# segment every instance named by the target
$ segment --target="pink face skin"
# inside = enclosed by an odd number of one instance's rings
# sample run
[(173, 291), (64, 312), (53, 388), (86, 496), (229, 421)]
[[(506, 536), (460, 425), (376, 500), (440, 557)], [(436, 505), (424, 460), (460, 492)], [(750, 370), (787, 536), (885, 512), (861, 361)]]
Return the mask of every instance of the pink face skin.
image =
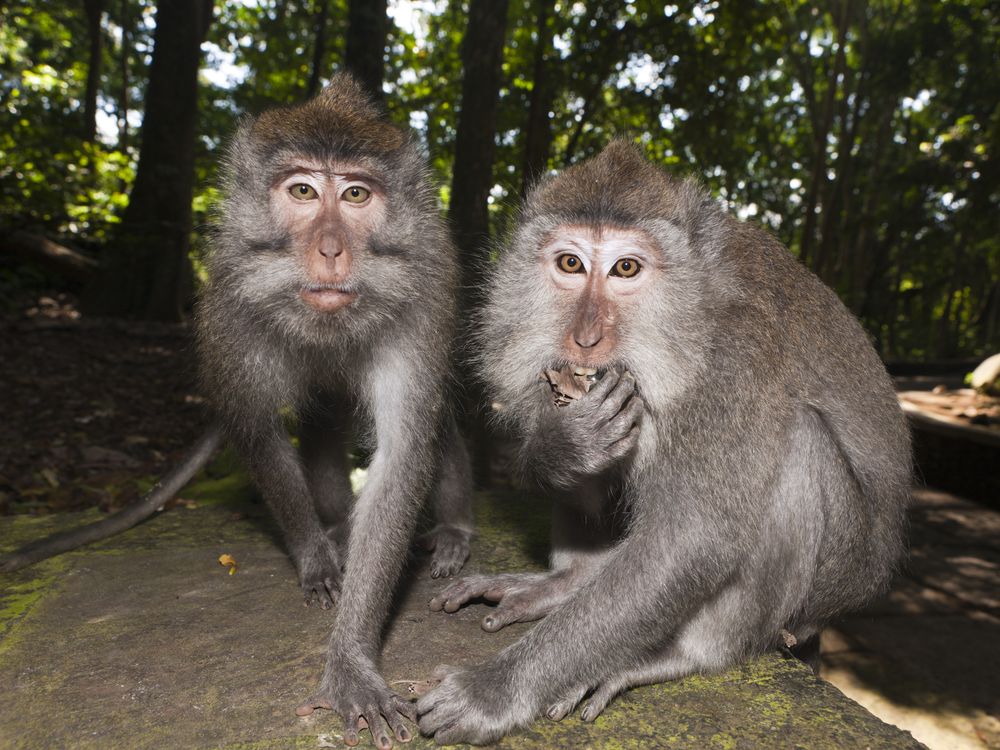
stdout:
[(608, 226), (563, 225), (554, 230), (542, 248), (541, 259), (546, 277), (557, 294), (574, 307), (573, 321), (563, 338), (564, 355), (572, 364), (597, 368), (605, 366), (615, 359), (618, 341), (617, 322), (640, 303), (642, 294), (661, 272), (662, 254), (656, 243), (643, 231)]
[(350, 290), (349, 280), (352, 261), (358, 250), (366, 245), (372, 232), (384, 214), (384, 201), (381, 186), (372, 176), (350, 164), (324, 164), (300, 162), (289, 167), (272, 188), (272, 205), (279, 219), (290, 232), (295, 246), (303, 249), (303, 261), (309, 281), (302, 288), (300, 295), (304, 302), (321, 312), (333, 313), (351, 304), (357, 297), (357, 293)]

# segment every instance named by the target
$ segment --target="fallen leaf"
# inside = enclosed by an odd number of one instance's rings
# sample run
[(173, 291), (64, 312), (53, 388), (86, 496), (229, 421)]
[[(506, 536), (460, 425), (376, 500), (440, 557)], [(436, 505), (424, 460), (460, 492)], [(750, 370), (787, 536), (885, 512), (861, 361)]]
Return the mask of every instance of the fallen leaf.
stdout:
[(229, 566), (229, 575), (234, 575), (237, 570), (237, 564), (235, 558), (228, 554), (223, 554), (218, 558), (218, 562), (222, 565)]
[(59, 487), (59, 481), (54, 471), (50, 468), (43, 468), (39, 473), (52, 488), (56, 488)]

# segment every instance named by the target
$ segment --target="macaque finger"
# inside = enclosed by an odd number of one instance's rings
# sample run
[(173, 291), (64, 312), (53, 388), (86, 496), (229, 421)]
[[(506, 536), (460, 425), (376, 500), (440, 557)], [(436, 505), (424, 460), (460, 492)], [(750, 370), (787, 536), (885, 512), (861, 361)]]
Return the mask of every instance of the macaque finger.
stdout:
[(586, 395), (581, 400), (588, 400), (596, 403), (603, 402), (611, 390), (619, 383), (620, 377), (619, 371), (615, 368), (610, 368), (599, 381), (598, 380)]
[(621, 411), (625, 404), (634, 393), (636, 384), (634, 378), (630, 373), (626, 371), (622, 374), (614, 388), (608, 394), (601, 407), (601, 414), (606, 419), (610, 419)]
[(640, 431), (640, 427), (637, 425), (631, 428), (626, 436), (610, 445), (607, 450), (608, 455), (614, 460), (618, 460), (629, 454), (636, 446), (638, 442)]
[(329, 710), (333, 708), (330, 702), (324, 699), (311, 698), (298, 706), (295, 711), (296, 715), (301, 716), (307, 716), (312, 714), (316, 708), (321, 708)]
[(632, 429), (641, 425), (642, 418), (644, 411), (644, 403), (640, 397), (634, 395), (626, 406), (611, 419), (604, 431), (604, 439), (613, 444), (628, 436)]
[(387, 724), (382, 715), (381, 707), (374, 705), (370, 705), (363, 710), (363, 715), (367, 723), (375, 745), (382, 750), (389, 750), (392, 746), (392, 735)]
[(417, 722), (417, 708), (414, 702), (407, 700), (401, 696), (395, 694), (391, 697), (392, 707), (397, 713), (401, 714), (406, 718), (413, 722)]
[(399, 696), (392, 696), (382, 702), (380, 706), (381, 713), (390, 727), (395, 738), (401, 742), (408, 742), (411, 738), (410, 732), (406, 727), (396, 701), (392, 699)]
[(358, 745), (359, 741), (359, 723), (363, 721), (359, 713), (355, 712), (350, 712), (344, 718), (344, 740), (347, 745), (352, 747)]

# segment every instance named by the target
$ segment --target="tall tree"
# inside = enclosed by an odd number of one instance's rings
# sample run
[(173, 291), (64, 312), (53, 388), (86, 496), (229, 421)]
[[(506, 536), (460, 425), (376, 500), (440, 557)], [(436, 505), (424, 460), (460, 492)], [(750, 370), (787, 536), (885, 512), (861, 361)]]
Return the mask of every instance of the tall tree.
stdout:
[(503, 48), (505, 39), (508, 0), (471, 0), (461, 52), (464, 73), (462, 83), (461, 105), (457, 129), (449, 215), (458, 245), (465, 258), (465, 289), (475, 289), (479, 256), (489, 235), (488, 208), (489, 192), (493, 184), (493, 163)]
[(552, 46), (552, 33), (549, 27), (549, 20), (555, 5), (555, 0), (537, 0), (537, 22), (533, 63), (532, 84), (527, 121), (525, 125), (524, 147), (521, 194), (525, 195), (528, 189), (546, 170), (552, 141), (552, 130), (549, 113), (553, 103), (554, 88), (549, 78), (549, 64), (548, 59)]
[(385, 53), (388, 30), (387, 0), (350, 0), (348, 7), (348, 29), (344, 59), (345, 67), (355, 75), (372, 94), (381, 99), (383, 94), (382, 87), (385, 71)]
[(103, 35), (101, 25), (103, 10), (104, 0), (84, 0), (83, 4), (87, 20), (89, 48), (86, 88), (84, 98), (84, 115), (83, 138), (88, 141), (94, 141), (96, 137), (96, 121), (97, 99), (101, 73), (103, 50)]
[[(488, 197), (493, 181), (493, 164), (502, 61), (507, 19), (508, 0), (471, 0), (461, 52), (463, 67), (462, 93), (456, 138), (449, 216), (463, 262), (463, 307), (468, 310), (479, 296), (481, 262), (489, 235)], [(474, 474), (479, 485), (490, 484), (491, 444), (482, 415), (475, 411), (474, 405), (483, 401), (470, 391), (468, 399), (470, 407)]]
[(326, 48), (327, 26), (329, 11), (329, 0), (316, 0), (315, 17), (315, 33), (311, 69), (306, 92), (307, 99), (313, 97), (318, 91), (321, 78), (324, 73), (324, 63)]
[(197, 111), (198, 73), (201, 58), (200, 45), (211, 22), (213, 9), (212, 0), (160, 0), (157, 6), (153, 53), (149, 76), (136, 177), (118, 233), (105, 251), (103, 270), (85, 294), (84, 303), (92, 312), (146, 319), (179, 320), (190, 280), (189, 248), (190, 244)]

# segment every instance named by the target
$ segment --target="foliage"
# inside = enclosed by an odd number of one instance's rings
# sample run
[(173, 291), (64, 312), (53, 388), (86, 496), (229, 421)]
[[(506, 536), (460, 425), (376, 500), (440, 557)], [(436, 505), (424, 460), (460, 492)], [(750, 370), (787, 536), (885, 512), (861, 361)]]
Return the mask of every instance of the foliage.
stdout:
[[(863, 320), (885, 357), (946, 357), (985, 353), (1000, 347), (1000, 154), (1000, 18), (990, 0), (834, 0), (823, 5), (791, 0), (745, 3), (693, 0), (666, 5), (648, 0), (510, 0), (491, 209), (495, 231), (510, 217), (521, 195), (531, 103), (544, 88), (550, 112), (548, 169), (557, 169), (591, 155), (617, 134), (637, 138), (652, 158), (681, 173), (697, 174), (734, 212), (768, 227), (843, 297)], [(126, 0), (106, 6), (100, 105), (107, 115), (98, 143), (80, 139), (81, 106), (87, 71), (86, 22), (80, 2), (13, 0), (0, 8), (0, 226), (31, 227), (99, 246), (106, 240), (125, 203), (134, 173), (134, 143), (113, 126), (128, 111), (133, 132), (141, 109), (153, 16), (152, 0)], [(218, 3), (203, 62), (195, 208), (197, 233), (210, 221), (218, 152), (239, 115), (304, 98), (320, 19), (325, 18), (326, 51), (319, 71), (324, 79), (342, 63), (348, 0), (308, 0)], [(467, 11), (463, 0), (393, 0), (387, 57), (385, 96), (392, 118), (418, 131), (441, 186), (449, 185), (461, 87), (460, 49)]]

